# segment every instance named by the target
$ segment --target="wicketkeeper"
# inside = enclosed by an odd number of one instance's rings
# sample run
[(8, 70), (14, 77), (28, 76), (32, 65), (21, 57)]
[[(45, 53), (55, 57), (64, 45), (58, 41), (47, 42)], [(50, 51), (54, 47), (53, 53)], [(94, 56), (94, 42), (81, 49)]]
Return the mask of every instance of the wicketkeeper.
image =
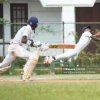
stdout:
[[(27, 25), (22, 27), (23, 28), (19, 29), (17, 33), (13, 39), (12, 39), (8, 48), (8, 53), (6, 57), (5, 58), (1, 64), (0, 62), (0, 73), (4, 72), (5, 71), (11, 67), (7, 65), (11, 64), (16, 58), (16, 57), (20, 57), (26, 60), (27, 60), (27, 61), (23, 69), (23, 80), (25, 80), (31, 77), (32, 72), (38, 61), (39, 55), (40, 50), (44, 50), (49, 48), (48, 47), (46, 44), (39, 42), (34, 42), (32, 38), (32, 34), (35, 33), (35, 29), (36, 29), (38, 25), (38, 21), (37, 17), (34, 16), (30, 17), (27, 21)], [(23, 44), (24, 44), (28, 45), (32, 47), (33, 46), (38, 48), (37, 51), (33, 52), (33, 53), (29, 51), (24, 48)]]
[(79, 42), (76, 44), (74, 49), (72, 50), (70, 50), (72, 51), (67, 53), (66, 51), (65, 53), (54, 56), (49, 56), (48, 58), (48, 56), (44, 58), (43, 64), (44, 63), (52, 63), (52, 61), (63, 59), (68, 59), (79, 54), (84, 48), (88, 46), (91, 40), (92, 39), (98, 41), (100, 41), (100, 39), (96, 37), (100, 35), (100, 32), (96, 33), (98, 34), (92, 35), (91, 32), (91, 27), (90, 26), (86, 26), (82, 28), (82, 36), (80, 38)]

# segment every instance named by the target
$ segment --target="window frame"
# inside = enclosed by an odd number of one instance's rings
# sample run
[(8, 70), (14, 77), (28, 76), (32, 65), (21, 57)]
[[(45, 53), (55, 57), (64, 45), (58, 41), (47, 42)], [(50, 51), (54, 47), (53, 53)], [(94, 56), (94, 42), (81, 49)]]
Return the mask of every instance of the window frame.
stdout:
[[(27, 22), (28, 14), (28, 4), (26, 3), (11, 3), (10, 6), (10, 11), (11, 25), (11, 38), (13, 38), (16, 33), (17, 32), (19, 28), (23, 26), (23, 24)], [(20, 17), (17, 15), (20, 14)], [(24, 16), (23, 14), (24, 12)], [(19, 11), (19, 12), (18, 13), (18, 11)], [(22, 12), (23, 12), (23, 13), (22, 14)]]

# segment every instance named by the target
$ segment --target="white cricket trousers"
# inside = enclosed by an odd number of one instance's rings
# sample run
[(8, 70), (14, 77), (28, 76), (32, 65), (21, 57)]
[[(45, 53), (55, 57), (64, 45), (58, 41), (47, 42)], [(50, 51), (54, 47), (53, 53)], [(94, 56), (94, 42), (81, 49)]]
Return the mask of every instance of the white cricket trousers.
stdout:
[(23, 47), (18, 44), (10, 44), (8, 48), (8, 53), (4, 60), (3, 60), (1, 64), (0, 62), (0, 67), (6, 67), (14, 61), (16, 57), (18, 57), (28, 60), (30, 56), (32, 53), (27, 50)]

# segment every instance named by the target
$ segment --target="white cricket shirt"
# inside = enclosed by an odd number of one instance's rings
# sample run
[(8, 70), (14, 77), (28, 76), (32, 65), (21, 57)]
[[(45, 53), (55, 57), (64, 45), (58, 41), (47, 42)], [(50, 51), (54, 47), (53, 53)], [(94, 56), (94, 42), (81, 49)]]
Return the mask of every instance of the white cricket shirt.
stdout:
[(23, 36), (27, 36), (28, 39), (31, 39), (32, 38), (32, 34), (33, 32), (30, 25), (25, 25), (27, 26), (24, 26), (20, 29), (19, 29), (15, 36), (12, 40), (11, 43), (17, 43), (15, 44), (19, 43), (17, 44), (22, 45), (24, 43), (21, 43), (21, 40)]

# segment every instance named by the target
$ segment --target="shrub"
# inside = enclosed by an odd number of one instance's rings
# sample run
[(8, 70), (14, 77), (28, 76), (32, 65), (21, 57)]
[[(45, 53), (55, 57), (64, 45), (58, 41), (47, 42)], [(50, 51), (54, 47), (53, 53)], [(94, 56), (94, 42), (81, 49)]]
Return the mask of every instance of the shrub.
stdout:
[[(74, 59), (73, 58), (71, 62), (69, 62), (66, 60), (58, 61), (54, 62), (50, 65), (48, 64), (44, 64), (42, 63), (43, 57), (44, 56), (40, 56), (39, 59), (38, 63), (34, 71), (35, 73), (39, 75), (42, 74), (49, 74), (53, 73), (58, 74), (62, 74), (62, 70), (65, 68), (77, 68), (75, 69), (82, 67), (82, 68), (86, 68), (89, 70), (87, 71), (92, 70), (98, 70), (99, 73), (100, 71), (99, 72), (100, 66), (100, 54), (96, 53), (95, 54), (91, 53), (86, 53), (84, 50), (77, 58), (76, 60)], [(3, 74), (8, 74), (12, 75), (13, 73), (13, 75), (20, 74), (20, 71), (15, 70), (16, 68), (20, 68), (22, 69), (24, 64), (27, 62), (23, 59), (18, 57), (17, 57), (15, 61), (11, 64), (11, 68), (5, 73)], [(0, 61), (4, 60), (3, 59), (3, 57), (0, 57)]]

